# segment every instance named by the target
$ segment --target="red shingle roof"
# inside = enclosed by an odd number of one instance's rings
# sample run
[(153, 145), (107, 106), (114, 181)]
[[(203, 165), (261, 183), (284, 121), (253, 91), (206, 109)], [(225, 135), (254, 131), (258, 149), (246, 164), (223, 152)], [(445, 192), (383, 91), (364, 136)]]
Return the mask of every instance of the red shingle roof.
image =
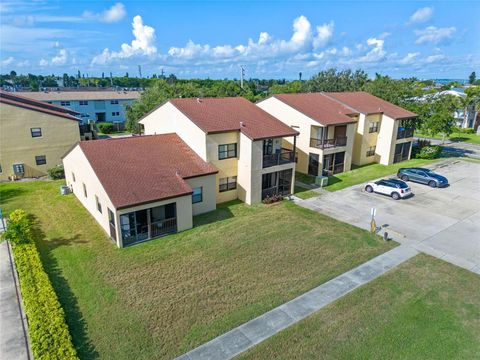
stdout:
[(232, 131), (240, 131), (253, 140), (259, 140), (269, 138), (291, 136), (298, 135), (298, 132), (258, 107), (246, 99), (241, 97), (231, 97), (227, 98), (205, 98), (171, 99), (170, 102), (201, 129), (206, 133), (218, 133)]
[(176, 134), (165, 134), (161, 135), (138, 136), (122, 138), (79, 142), (79, 146), (87, 158), (113, 204), (118, 209), (180, 196), (192, 193), (192, 189), (184, 179), (216, 173), (219, 172), (214, 166), (204, 161)]
[(352, 108), (361, 113), (365, 114), (382, 113), (394, 119), (410, 118), (418, 116), (416, 114), (377, 97), (366, 92), (326, 92), (325, 95), (342, 103)]
[(352, 123), (357, 121), (348, 115), (357, 115), (356, 111), (329, 98), (322, 93), (292, 93), (290, 94), (276, 94), (272, 96), (309, 117), (324, 126), (339, 124)]
[(34, 111), (37, 111), (61, 117), (76, 121), (80, 120), (73, 115), (80, 114), (75, 111), (58, 106), (27, 98), (19, 95), (15, 93), (0, 91), (0, 102), (14, 106), (20, 107)]

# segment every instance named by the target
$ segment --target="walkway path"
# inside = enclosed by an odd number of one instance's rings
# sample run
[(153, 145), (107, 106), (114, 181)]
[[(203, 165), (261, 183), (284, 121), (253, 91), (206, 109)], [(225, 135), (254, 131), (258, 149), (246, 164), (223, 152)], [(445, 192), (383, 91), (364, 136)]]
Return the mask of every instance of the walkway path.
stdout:
[(20, 304), (19, 291), (17, 280), (8, 244), (5, 241), (0, 244), (0, 337), (0, 359), (8, 359), (23, 360), (30, 359), (26, 331), (24, 327), (24, 315)]
[(399, 246), (321, 285), (290, 301), (206, 343), (177, 358), (182, 360), (219, 359), (230, 359), (303, 319), (357, 288), (369, 282), (419, 253), (414, 249), (408, 246)]

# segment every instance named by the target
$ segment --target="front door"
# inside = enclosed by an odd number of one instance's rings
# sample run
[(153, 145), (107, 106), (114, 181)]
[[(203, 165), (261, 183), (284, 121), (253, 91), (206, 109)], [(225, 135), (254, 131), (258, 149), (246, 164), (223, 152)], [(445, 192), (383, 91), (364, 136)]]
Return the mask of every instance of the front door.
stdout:
[(106, 120), (106, 113), (104, 112), (99, 112), (95, 113), (96, 117), (96, 122), (105, 122)]
[(309, 155), (308, 174), (314, 176), (318, 176), (319, 166), (319, 155), (310, 153)]

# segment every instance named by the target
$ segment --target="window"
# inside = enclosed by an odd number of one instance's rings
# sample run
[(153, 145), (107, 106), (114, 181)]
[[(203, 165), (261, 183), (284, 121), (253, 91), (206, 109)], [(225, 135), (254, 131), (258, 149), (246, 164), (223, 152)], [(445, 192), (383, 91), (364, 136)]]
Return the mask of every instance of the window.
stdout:
[(24, 172), (24, 164), (13, 164), (13, 168), (14, 174), (24, 174), (25, 170)]
[(38, 137), (42, 137), (42, 132), (41, 128), (31, 128), (31, 135), (33, 138)]
[(115, 217), (112, 211), (108, 208), (107, 207), (108, 211), (109, 223), (113, 226), (115, 226)]
[(263, 141), (263, 155), (269, 155), (273, 154), (273, 139), (267, 139)]
[(119, 116), (120, 115), (119, 112), (112, 112), (112, 116)]
[(0, 166), (0, 175), (3, 171), (2, 170), (1, 163)]
[(369, 133), (373, 133), (378, 132), (379, 124), (379, 122), (370, 122), (369, 129)]
[(198, 203), (203, 201), (203, 188), (201, 187), (196, 187), (198, 188), (193, 188), (192, 201), (192, 203)]
[(375, 154), (376, 146), (373, 146), (369, 147), (366, 153), (367, 158), (368, 157), (376, 155)]
[(237, 146), (236, 142), (231, 144), (223, 144), (218, 146), (218, 158), (219, 160), (231, 158), (235, 158), (237, 155)]
[(82, 182), (83, 189), (84, 197), (87, 197), (88, 194), (87, 193), (86, 185), (83, 183)]
[(74, 183), (76, 180), (74, 172), (72, 172), (72, 179)]
[(79, 104), (79, 105), (84, 106), (88, 105), (88, 101), (81, 101), (80, 99)]
[(70, 106), (70, 101), (61, 101), (60, 104), (62, 106)]
[(35, 156), (36, 165), (45, 165), (46, 163), (46, 156), (44, 155), (37, 155), (39, 156)]
[(119, 104), (119, 101), (117, 100), (112, 100), (111, 99), (110, 104), (115, 105)]
[(237, 176), (233, 176), (233, 177), (220, 178), (219, 181), (219, 192), (223, 192), (231, 190), (236, 189), (237, 185)]
[(102, 207), (100, 201), (99, 203), (99, 199), (97, 195), (95, 195), (96, 206), (98, 211), (101, 213), (102, 213)]
[(90, 115), (87, 113), (83, 113), (79, 116), (83, 118), (88, 118)]

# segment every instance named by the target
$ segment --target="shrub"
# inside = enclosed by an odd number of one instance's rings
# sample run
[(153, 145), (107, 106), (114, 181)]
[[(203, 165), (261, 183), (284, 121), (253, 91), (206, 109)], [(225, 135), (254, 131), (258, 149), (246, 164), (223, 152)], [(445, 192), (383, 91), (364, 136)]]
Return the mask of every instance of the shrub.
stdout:
[(460, 130), (462, 131), (461, 132), (465, 134), (473, 134), (477, 133), (475, 131), (475, 129), (471, 128), (464, 128)]
[(442, 151), (442, 147), (437, 145), (435, 146), (427, 146), (423, 148), (417, 153), (415, 157), (421, 159), (434, 159), (439, 157)]
[(114, 130), (114, 126), (112, 123), (102, 122), (104, 123), (99, 123), (98, 122), (97, 127), (101, 133), (108, 134), (112, 133)]
[(271, 197), (267, 195), (265, 199), (264, 199), (261, 201), (265, 204), (269, 204), (284, 200), (282, 195), (274, 194)]
[(78, 359), (65, 319), (65, 315), (63, 310), (47, 274), (44, 270), (37, 248), (33, 239), (32, 224), (24, 210), (15, 210), (9, 217), (7, 230), (4, 234), (12, 243), (14, 257), (19, 279), (23, 302), (28, 323), (28, 328), (32, 351), (35, 359), (65, 359), (69, 360)]
[(65, 178), (65, 174), (63, 165), (59, 165), (55, 167), (47, 170), (47, 171), (51, 179), (56, 180)]
[(7, 228), (1, 235), (2, 240), (8, 239), (12, 244), (17, 244), (28, 243), (32, 241), (31, 225), (26, 212), (20, 209), (17, 209), (10, 214), (8, 218), (8, 224)]

